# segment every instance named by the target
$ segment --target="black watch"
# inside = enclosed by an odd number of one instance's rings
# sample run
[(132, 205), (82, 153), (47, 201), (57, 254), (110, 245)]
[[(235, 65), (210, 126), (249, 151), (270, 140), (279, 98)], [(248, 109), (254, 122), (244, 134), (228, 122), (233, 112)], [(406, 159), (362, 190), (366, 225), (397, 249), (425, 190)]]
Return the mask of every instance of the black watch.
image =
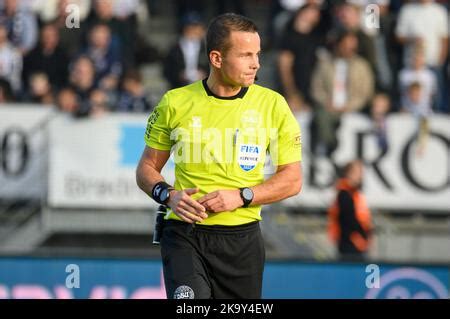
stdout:
[(247, 207), (250, 205), (253, 200), (254, 196), (254, 194), (252, 190), (250, 188), (246, 187), (244, 188), (240, 188), (240, 195), (244, 203), (242, 207), (246, 208)]
[(170, 191), (174, 190), (174, 188), (166, 188), (161, 191), (160, 198), (160, 202), (166, 205), (169, 200), (170, 196)]
[(159, 203), (159, 204), (166, 205), (169, 200), (170, 195), (170, 191), (174, 190), (174, 188), (168, 184), (164, 182), (160, 182), (156, 184), (152, 190), (152, 197), (155, 201)]

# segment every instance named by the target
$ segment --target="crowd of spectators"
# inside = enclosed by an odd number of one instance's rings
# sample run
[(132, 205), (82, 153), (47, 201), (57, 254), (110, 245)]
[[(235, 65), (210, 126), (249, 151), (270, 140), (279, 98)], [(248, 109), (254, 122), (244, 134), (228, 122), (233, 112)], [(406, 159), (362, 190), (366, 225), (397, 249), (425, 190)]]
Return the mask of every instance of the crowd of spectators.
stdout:
[[(137, 0), (50, 0), (46, 1), (28, 0), (0, 0), (0, 102), (27, 102), (58, 106), (63, 111), (67, 111), (78, 117), (83, 117), (113, 111), (129, 112), (138, 111), (150, 111), (151, 105), (148, 95), (144, 87), (140, 67), (144, 63), (157, 61), (158, 52), (144, 41), (137, 31), (137, 14), (145, 4)], [(141, 52), (146, 51), (147, 57)]]
[(336, 130), (339, 126), (342, 114), (353, 112), (364, 112), (372, 118), (383, 151), (387, 146), (384, 119), (389, 112), (409, 112), (417, 118), (420, 135), (426, 134), (427, 118), (434, 113), (449, 114), (449, 62), (448, 47), (449, 43), (448, 2), (428, 0), (394, 1), (384, 0), (357, 0), (337, 1), (315, 0), (280, 0), (272, 16), (270, 34), (275, 40), (278, 57), (279, 90), (283, 93), (293, 111), (310, 111), (313, 115), (311, 136), (314, 153), (330, 155), (337, 147)]
[[(350, 112), (364, 112), (373, 118), (379, 133), (379, 143), (385, 147), (384, 118), (388, 112), (410, 112), (423, 124), (432, 113), (449, 113), (449, 22), (449, 1), (417, 0), (263, 0), (268, 9), (267, 24), (260, 29), (263, 39), (263, 51), (271, 51), (276, 60), (278, 91), (283, 94), (294, 112), (309, 112), (313, 114), (312, 137), (315, 145), (314, 152), (329, 154), (337, 147), (335, 130), (339, 127), (341, 115)], [(252, 16), (251, 2), (234, 1), (174, 0), (178, 38), (163, 55), (138, 32), (138, 15), (144, 11), (152, 14), (158, 0), (0, 0), (0, 102), (27, 102), (56, 105), (63, 111), (71, 113), (78, 117), (93, 116), (107, 112), (149, 112), (153, 106), (141, 73), (141, 65), (148, 63), (160, 63), (163, 76), (170, 87), (178, 87), (206, 77), (208, 73), (208, 62), (203, 44), (206, 22), (212, 15), (230, 11)], [(72, 16), (74, 7), (77, 11), (78, 25)]]

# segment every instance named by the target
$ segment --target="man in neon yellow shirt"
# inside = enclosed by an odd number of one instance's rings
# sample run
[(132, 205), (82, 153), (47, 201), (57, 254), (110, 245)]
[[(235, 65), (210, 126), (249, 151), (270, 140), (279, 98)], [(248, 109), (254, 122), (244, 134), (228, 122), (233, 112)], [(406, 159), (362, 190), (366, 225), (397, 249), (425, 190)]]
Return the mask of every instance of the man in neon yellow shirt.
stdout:
[[(211, 70), (208, 78), (184, 87), (168, 91), (150, 116), (145, 137), (146, 146), (137, 169), (137, 182), (140, 188), (159, 203), (169, 207), (161, 240), (161, 249), (167, 298), (260, 298), (265, 255), (263, 241), (259, 227), (261, 205), (276, 202), (299, 193), (301, 188), (301, 154), (300, 129), (284, 98), (272, 90), (253, 84), (259, 67), (260, 41), (256, 26), (250, 19), (234, 14), (224, 14), (214, 19), (207, 30), (206, 43)], [(168, 185), (160, 173), (172, 151), (175, 162), (175, 186)], [(264, 167), (266, 152), (270, 153), (277, 172), (264, 182)]]

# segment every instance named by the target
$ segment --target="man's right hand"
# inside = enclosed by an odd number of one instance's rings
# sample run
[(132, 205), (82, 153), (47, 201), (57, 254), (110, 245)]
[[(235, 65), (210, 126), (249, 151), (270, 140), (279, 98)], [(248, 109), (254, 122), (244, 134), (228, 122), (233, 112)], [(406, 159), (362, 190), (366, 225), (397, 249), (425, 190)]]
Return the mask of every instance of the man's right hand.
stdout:
[(200, 190), (197, 188), (191, 188), (180, 191), (174, 190), (170, 192), (169, 202), (167, 203), (174, 213), (184, 221), (191, 224), (196, 222), (200, 222), (209, 216), (206, 213), (206, 209), (200, 204), (198, 202), (191, 198), (191, 196)]

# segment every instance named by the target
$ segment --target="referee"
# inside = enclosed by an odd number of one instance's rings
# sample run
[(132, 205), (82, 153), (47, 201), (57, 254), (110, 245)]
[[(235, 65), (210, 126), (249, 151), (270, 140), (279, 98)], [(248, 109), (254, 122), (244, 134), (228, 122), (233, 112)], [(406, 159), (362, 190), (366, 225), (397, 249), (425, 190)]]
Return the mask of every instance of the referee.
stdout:
[[(228, 13), (216, 17), (209, 25), (206, 37), (206, 47), (211, 70), (208, 78), (167, 92), (149, 118), (145, 138), (146, 145), (136, 172), (138, 186), (156, 201), (168, 207), (161, 240), (161, 251), (167, 297), (176, 299), (185, 298), (261, 298), (262, 280), (265, 256), (264, 245), (259, 226), (261, 205), (276, 202), (299, 193), (302, 186), (300, 129), (284, 98), (274, 91), (254, 84), (259, 67), (260, 41), (256, 25), (248, 18), (235, 14)], [(172, 151), (175, 163), (175, 185), (167, 185), (160, 173)], [(277, 170), (272, 177), (264, 182), (264, 164), (267, 151)]]

